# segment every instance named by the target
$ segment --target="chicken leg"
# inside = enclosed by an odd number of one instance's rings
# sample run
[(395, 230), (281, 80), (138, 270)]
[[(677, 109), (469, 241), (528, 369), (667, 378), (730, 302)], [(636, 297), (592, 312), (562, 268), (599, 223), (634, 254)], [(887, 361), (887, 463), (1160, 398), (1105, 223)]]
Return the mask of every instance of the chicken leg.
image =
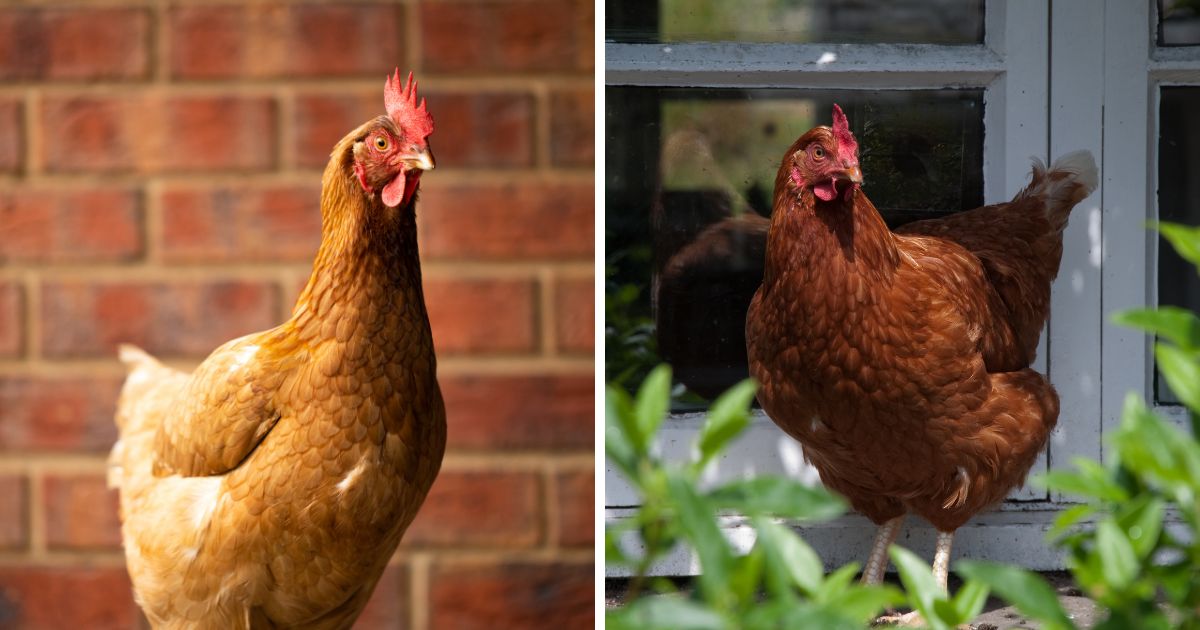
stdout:
[(938, 531), (932, 570), (935, 580), (943, 592), (948, 593), (948, 573), (951, 551), (954, 535), (954, 531)]
[(873, 545), (862, 575), (861, 582), (865, 585), (876, 585), (881, 584), (888, 565), (888, 549), (898, 536), (905, 514), (891, 519), (879, 526)]

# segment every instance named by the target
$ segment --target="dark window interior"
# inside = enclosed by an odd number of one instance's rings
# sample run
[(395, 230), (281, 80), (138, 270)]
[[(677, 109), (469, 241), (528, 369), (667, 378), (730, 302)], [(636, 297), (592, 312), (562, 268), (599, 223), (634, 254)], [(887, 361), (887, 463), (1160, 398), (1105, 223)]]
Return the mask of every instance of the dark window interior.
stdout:
[(676, 410), (698, 406), (747, 375), (744, 334), (745, 311), (760, 281), (776, 171), (784, 152), (799, 135), (816, 125), (829, 124), (832, 103), (842, 106), (858, 139), (866, 192), (892, 227), (917, 219), (936, 217), (982, 205), (983, 90), (861, 91), (616, 87), (606, 89), (606, 324), (607, 378), (633, 386), (659, 360), (672, 363), (678, 385)]

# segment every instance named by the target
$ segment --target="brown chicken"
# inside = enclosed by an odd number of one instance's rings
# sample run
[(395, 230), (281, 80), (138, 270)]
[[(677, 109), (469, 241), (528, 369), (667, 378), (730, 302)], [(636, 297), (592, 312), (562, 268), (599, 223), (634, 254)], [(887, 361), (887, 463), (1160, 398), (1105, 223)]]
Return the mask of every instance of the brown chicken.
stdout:
[(436, 377), (436, 360), (422, 292), (414, 209), (420, 175), (435, 165), (426, 140), (434, 126), (411, 78), (403, 85), (397, 72), (385, 85), (386, 114), (360, 126), (337, 143), (324, 173), (321, 200), (323, 234), (310, 279), (287, 322), (271, 330), (235, 339), (218, 348), (190, 375), (168, 368), (137, 348), (124, 346), (119, 354), (130, 370), (116, 413), (121, 435), (110, 457), (110, 484), (119, 487), (124, 547), (136, 598), (155, 628), (348, 628), (357, 618), (439, 470), (446, 441), (445, 412)]
[(864, 582), (879, 583), (886, 568), (886, 552), (907, 512), (928, 519), (939, 531), (934, 568), (939, 583), (945, 588), (953, 532), (976, 513), (1000, 501), (1023, 481), (1058, 418), (1058, 396), (1044, 377), (1029, 368), (1050, 303), (1050, 287), (1060, 264), (1063, 232), (1071, 209), (1097, 187), (1097, 170), (1089, 152), (1064, 155), (1048, 169), (1039, 161), (1034, 163), (1031, 183), (1011, 201), (933, 220), (910, 223), (893, 234), (862, 190), (857, 144), (839, 107), (834, 106), (833, 127), (817, 127), (804, 134), (789, 148), (778, 171), (763, 281), (747, 313), (747, 349), (751, 372), (761, 385), (759, 400), (772, 419), (799, 443), (827, 486), (847, 497), (853, 507), (881, 527), (863, 574)]

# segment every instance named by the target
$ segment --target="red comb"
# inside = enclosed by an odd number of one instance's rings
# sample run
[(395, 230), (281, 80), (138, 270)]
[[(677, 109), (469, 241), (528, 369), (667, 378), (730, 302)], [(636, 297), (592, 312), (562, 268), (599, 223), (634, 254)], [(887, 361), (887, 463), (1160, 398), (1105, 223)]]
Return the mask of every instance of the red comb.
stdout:
[(834, 103), (832, 117), (833, 121), (832, 132), (835, 139), (838, 144), (839, 152), (844, 158), (852, 155), (857, 156), (857, 143), (849, 128), (847, 119), (840, 107)]
[(408, 76), (407, 83), (402, 85), (397, 68), (392, 76), (388, 78), (385, 84), (385, 107), (388, 114), (397, 125), (409, 136), (416, 138), (424, 139), (433, 132), (433, 119), (426, 109), (424, 97), (418, 105), (417, 98), (417, 84), (413, 79), (412, 71)]

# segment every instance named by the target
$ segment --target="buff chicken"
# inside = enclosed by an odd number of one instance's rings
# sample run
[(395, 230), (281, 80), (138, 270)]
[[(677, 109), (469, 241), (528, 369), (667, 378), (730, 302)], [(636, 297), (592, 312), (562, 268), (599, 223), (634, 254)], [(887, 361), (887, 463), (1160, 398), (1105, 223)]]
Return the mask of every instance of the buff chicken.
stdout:
[(436, 361), (422, 290), (414, 213), (421, 174), (435, 165), (427, 140), (435, 125), (410, 75), (406, 84), (396, 72), (384, 85), (385, 113), (353, 130), (337, 143), (322, 177), (322, 239), (310, 278), (287, 321), (275, 328), (235, 339), (216, 349), (190, 374), (167, 367), (139, 349), (124, 345), (119, 356), (129, 369), (115, 416), (121, 433), (110, 457), (109, 484), (119, 488), (123, 543), (136, 600), (155, 629), (349, 628), (358, 616), (440, 469), (446, 437), (445, 412), (436, 377)]

